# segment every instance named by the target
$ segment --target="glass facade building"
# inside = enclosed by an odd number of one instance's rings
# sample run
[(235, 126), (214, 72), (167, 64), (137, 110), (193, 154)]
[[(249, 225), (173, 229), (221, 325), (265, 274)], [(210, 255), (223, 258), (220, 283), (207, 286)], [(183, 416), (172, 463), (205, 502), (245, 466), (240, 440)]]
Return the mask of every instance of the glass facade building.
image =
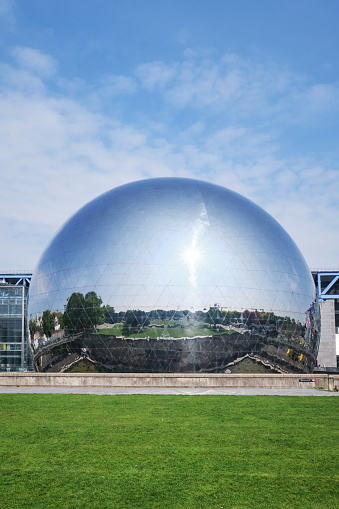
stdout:
[(67, 370), (82, 362), (108, 371), (223, 371), (245, 361), (265, 365), (270, 369), (290, 371), (311, 370), (315, 360), (319, 336), (314, 282), (302, 254), (285, 230), (265, 211), (242, 196), (225, 188), (197, 180), (173, 178), (163, 178), (134, 182), (109, 191), (86, 205), (64, 224), (44, 252), (34, 272), (30, 290), (30, 316), (43, 326), (46, 341), (35, 354), (37, 368), (43, 370)]
[(30, 363), (27, 316), (28, 292), (28, 288), (23, 285), (12, 285), (0, 283), (0, 371), (26, 371), (29, 367)]

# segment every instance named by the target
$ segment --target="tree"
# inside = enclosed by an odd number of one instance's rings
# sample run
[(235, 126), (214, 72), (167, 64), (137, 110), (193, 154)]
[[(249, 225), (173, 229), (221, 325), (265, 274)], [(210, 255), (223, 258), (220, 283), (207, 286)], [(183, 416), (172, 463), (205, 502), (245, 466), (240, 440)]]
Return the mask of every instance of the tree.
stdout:
[(127, 311), (125, 315), (125, 320), (126, 324), (132, 326), (130, 327), (135, 327), (138, 325), (138, 321), (136, 315), (135, 316), (136, 311), (127, 310)]
[(103, 306), (104, 318), (104, 322), (107, 323), (111, 323), (111, 324), (115, 323), (115, 312), (114, 308), (108, 305), (104, 305), (106, 306)]
[(51, 313), (55, 321), (55, 325), (59, 324), (60, 325), (60, 329), (64, 329), (63, 313), (59, 312), (58, 313), (54, 312)]
[(85, 295), (85, 304), (86, 322), (90, 327), (94, 327), (96, 325), (104, 323), (104, 310), (102, 306), (102, 300), (93, 290)]
[(54, 319), (50, 311), (51, 310), (46, 310), (43, 312), (42, 319), (42, 323), (43, 331), (47, 338), (52, 336), (51, 335), (51, 334), (55, 327), (55, 324)]
[(86, 322), (85, 307), (85, 299), (83, 294), (74, 292), (67, 300), (64, 315), (64, 323), (65, 329), (76, 331), (81, 331), (84, 327)]
[(60, 326), (61, 329), (64, 329), (64, 323), (63, 314), (62, 312), (58, 312), (57, 315), (58, 322)]
[(212, 307), (210, 307), (207, 313), (207, 322), (211, 325), (209, 326), (215, 325), (220, 323), (220, 310), (218, 305), (216, 304)]
[(36, 323), (34, 319), (31, 319), (29, 322), (29, 327), (30, 333), (32, 340), (34, 337), (34, 335), (37, 331), (37, 327)]
[(102, 306), (102, 300), (93, 290), (84, 296), (83, 294), (74, 292), (67, 301), (67, 303), (63, 317), (64, 327), (69, 330), (80, 331), (86, 328), (91, 328), (104, 322), (104, 309)]
[(150, 322), (149, 318), (145, 311), (137, 310), (128, 310), (126, 313), (125, 318), (126, 324), (131, 326), (132, 327), (143, 326), (147, 326)]

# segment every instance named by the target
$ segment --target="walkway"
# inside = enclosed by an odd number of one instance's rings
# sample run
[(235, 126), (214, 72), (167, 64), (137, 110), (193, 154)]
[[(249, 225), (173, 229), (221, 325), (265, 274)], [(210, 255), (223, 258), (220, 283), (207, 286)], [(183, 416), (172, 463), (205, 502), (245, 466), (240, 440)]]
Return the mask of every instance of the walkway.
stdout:
[(314, 389), (281, 389), (241, 388), (212, 389), (200, 388), (131, 388), (124, 388), (114, 387), (112, 388), (98, 387), (13, 387), (0, 386), (0, 393), (13, 394), (19, 393), (22, 394), (28, 393), (33, 394), (86, 394), (109, 395), (134, 395), (138, 394), (161, 395), (243, 395), (252, 396), (256, 395), (295, 396), (339, 396), (339, 392), (329, 392), (324, 390)]

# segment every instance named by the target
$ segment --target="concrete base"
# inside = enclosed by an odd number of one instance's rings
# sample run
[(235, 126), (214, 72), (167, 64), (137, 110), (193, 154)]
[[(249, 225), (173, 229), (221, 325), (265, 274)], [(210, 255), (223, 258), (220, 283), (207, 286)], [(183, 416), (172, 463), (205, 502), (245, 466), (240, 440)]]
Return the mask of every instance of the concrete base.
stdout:
[(322, 388), (326, 390), (339, 390), (339, 375), (315, 374), (307, 375), (303, 374), (181, 374), (132, 374), (120, 373), (98, 374), (48, 373), (0, 373), (0, 386), (23, 387), (117, 387), (192, 388), (288, 388), (293, 389)]

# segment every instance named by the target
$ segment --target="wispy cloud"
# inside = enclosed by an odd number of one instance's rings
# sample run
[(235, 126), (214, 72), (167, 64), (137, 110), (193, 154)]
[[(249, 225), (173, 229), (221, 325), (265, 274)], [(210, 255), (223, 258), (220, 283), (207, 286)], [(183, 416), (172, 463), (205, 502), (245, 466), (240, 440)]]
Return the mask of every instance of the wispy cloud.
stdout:
[(12, 25), (15, 23), (14, 6), (14, 1), (12, 0), (0, 0), (0, 18), (10, 25)]
[(142, 85), (147, 89), (152, 90), (157, 87), (163, 87), (169, 83), (177, 74), (176, 66), (169, 66), (161, 61), (138, 65), (136, 70), (136, 74), (140, 80)]
[(297, 75), (272, 64), (263, 65), (252, 61), (243, 59), (233, 54), (228, 54), (218, 60), (202, 56), (193, 52), (186, 52), (182, 62), (167, 65), (163, 62), (157, 62), (140, 65), (137, 69), (137, 74), (141, 80), (141, 85), (152, 90), (158, 87), (162, 89), (166, 87), (166, 99), (179, 108), (189, 105), (199, 108), (206, 106), (221, 109), (230, 108), (240, 110), (247, 108), (257, 110), (268, 104), (273, 100), (279, 101), (283, 96), (291, 93), (291, 89), (300, 83), (301, 78)]
[(283, 130), (286, 126), (307, 123), (316, 124), (339, 111), (339, 83), (312, 83), (309, 78), (278, 63), (256, 61), (242, 58), (234, 54), (227, 54), (219, 59), (200, 55), (193, 52), (186, 52), (183, 61), (168, 64), (157, 62), (143, 64), (137, 68), (136, 74), (140, 81), (140, 85), (153, 94), (159, 94), (164, 102), (179, 110), (190, 108), (210, 119), (222, 118), (225, 123), (238, 126), (255, 124), (256, 129), (269, 128)]
[[(0, 90), (0, 156), (1, 162), (0, 215), (4, 233), (12, 233), (12, 252), (2, 253), (1, 265), (9, 265), (8, 259), (19, 260), (17, 253), (25, 252), (24, 260), (32, 267), (50, 236), (74, 211), (99, 194), (115, 186), (142, 178), (171, 175), (204, 179), (226, 186), (254, 200), (279, 220), (297, 242), (311, 265), (332, 264), (337, 254), (337, 246), (332, 232), (339, 229), (339, 215), (333, 212), (337, 209), (338, 165), (335, 159), (319, 159), (282, 150), (281, 133), (291, 125), (300, 114), (306, 116), (317, 110), (326, 118), (327, 112), (337, 107), (337, 84), (308, 84), (306, 78), (276, 65), (247, 61), (235, 55), (227, 55), (218, 60), (209, 54), (201, 55), (186, 51), (182, 60), (174, 63), (152, 62), (139, 65), (131, 76), (109, 75), (94, 83), (88, 83), (76, 77), (71, 82), (58, 73), (58, 65), (52, 57), (31, 48), (17, 47), (12, 50), (13, 61), (2, 65), (3, 77)], [(48, 84), (52, 76), (53, 90)]]
[(39, 76), (47, 78), (55, 74), (57, 69), (57, 63), (51, 56), (44, 54), (37, 50), (27, 47), (17, 47), (12, 50), (12, 53), (20, 67), (30, 70)]

